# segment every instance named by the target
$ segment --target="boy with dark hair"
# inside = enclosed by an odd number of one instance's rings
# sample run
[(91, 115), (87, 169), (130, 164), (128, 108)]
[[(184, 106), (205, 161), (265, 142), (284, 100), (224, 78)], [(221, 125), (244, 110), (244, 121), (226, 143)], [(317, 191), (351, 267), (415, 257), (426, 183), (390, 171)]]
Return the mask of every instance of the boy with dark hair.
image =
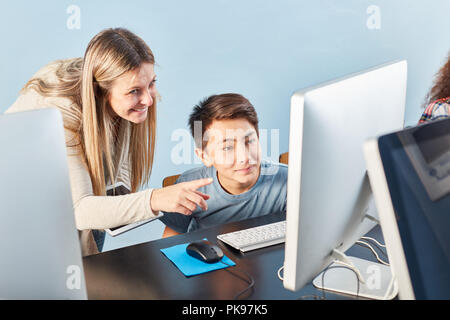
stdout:
[(186, 203), (187, 214), (167, 213), (160, 220), (167, 226), (163, 236), (187, 232), (228, 222), (241, 220), (273, 213), (286, 212), (286, 204), (287, 165), (261, 160), (261, 149), (259, 143), (258, 118), (255, 109), (249, 101), (241, 95), (232, 93), (227, 94), (214, 95), (202, 101), (195, 107), (189, 119), (189, 124), (195, 143), (195, 153), (202, 161), (204, 166), (186, 171), (178, 178), (177, 183), (204, 178), (213, 178), (213, 183), (199, 189), (199, 195), (209, 195), (206, 211), (199, 208), (193, 203)]

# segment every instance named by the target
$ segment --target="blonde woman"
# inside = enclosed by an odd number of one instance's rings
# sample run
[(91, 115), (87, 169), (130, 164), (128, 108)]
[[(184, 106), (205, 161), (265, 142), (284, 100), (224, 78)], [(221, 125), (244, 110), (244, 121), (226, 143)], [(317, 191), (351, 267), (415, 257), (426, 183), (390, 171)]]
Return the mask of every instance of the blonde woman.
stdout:
[[(157, 215), (159, 211), (177, 212), (181, 214), (191, 214), (198, 206), (206, 211), (209, 196), (195, 190), (212, 182), (212, 179), (197, 180), (160, 189), (138, 190), (149, 182), (154, 156), (156, 124), (156, 103), (158, 96), (155, 84), (156, 78), (154, 68), (155, 60), (152, 52), (143, 40), (128, 30), (120, 28), (103, 30), (91, 40), (83, 58), (77, 58), (52, 62), (38, 71), (24, 87), (16, 101), (6, 112), (17, 112), (48, 107), (56, 107), (61, 111), (65, 128), (68, 162), (76, 224), (79, 229), (83, 255), (89, 255), (101, 251), (105, 232), (97, 231), (147, 219)], [(105, 195), (106, 186), (119, 182), (125, 184), (132, 193), (113, 197)]]

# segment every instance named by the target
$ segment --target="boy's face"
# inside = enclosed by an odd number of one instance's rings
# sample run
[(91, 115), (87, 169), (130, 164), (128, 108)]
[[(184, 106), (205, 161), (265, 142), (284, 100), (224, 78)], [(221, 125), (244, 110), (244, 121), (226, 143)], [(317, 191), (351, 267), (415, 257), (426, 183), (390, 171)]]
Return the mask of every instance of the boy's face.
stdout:
[(208, 141), (206, 147), (203, 152), (196, 148), (196, 153), (207, 167), (214, 166), (219, 174), (221, 181), (227, 183), (238, 184), (244, 187), (248, 185), (252, 186), (259, 177), (259, 172), (261, 152), (258, 135), (253, 125), (245, 119), (234, 119), (214, 121), (212, 123), (205, 133), (205, 137)]

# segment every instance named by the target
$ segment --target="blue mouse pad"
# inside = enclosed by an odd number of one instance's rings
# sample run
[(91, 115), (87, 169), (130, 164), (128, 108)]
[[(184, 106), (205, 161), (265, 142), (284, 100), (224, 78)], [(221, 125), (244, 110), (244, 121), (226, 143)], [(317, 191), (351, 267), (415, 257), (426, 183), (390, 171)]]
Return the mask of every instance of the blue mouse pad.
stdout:
[[(189, 243), (183, 243), (185, 244), (176, 245), (168, 248), (160, 249), (163, 254), (167, 256), (184, 275), (189, 277), (190, 276), (196, 275), (212, 271), (229, 267), (228, 264), (235, 267), (235, 263), (230, 259), (224, 255), (221, 261), (214, 263), (207, 263), (199, 260), (187, 254), (186, 249)], [(225, 263), (220, 262), (224, 261)]]

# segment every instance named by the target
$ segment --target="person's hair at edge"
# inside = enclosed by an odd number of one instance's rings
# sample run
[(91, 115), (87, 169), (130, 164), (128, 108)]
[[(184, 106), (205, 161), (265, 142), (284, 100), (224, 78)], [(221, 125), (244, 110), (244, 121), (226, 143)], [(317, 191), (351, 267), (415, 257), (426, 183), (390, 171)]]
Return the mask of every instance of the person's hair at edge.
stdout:
[(440, 69), (435, 76), (434, 79), (433, 85), (429, 93), (427, 94), (425, 102), (425, 107), (429, 105), (432, 102), (437, 100), (446, 98), (450, 97), (450, 52), (449, 52), (445, 63)]
[[(91, 178), (95, 195), (105, 195), (104, 157), (111, 181), (115, 182), (111, 148), (115, 141), (119, 125), (126, 125), (126, 120), (114, 118), (114, 113), (108, 102), (111, 87), (114, 81), (125, 73), (139, 67), (144, 63), (156, 64), (152, 51), (142, 39), (128, 30), (121, 28), (110, 28), (102, 31), (92, 38), (85, 52), (84, 58), (79, 58), (60, 61), (60, 67), (55, 71), (59, 82), (49, 83), (37, 78), (31, 79), (22, 90), (32, 88), (44, 96), (65, 97), (72, 100), (79, 112), (76, 119), (65, 121), (64, 127), (75, 135), (72, 147), (76, 147), (83, 157)], [(154, 99), (153, 105), (149, 108), (147, 119), (141, 124), (131, 124), (130, 145), (128, 159), (130, 166), (131, 191), (136, 192), (138, 188), (148, 183), (152, 168), (154, 156), (156, 128), (156, 103), (158, 99)]]
[[(215, 120), (246, 119), (255, 129), (258, 136), (259, 136), (258, 125), (258, 119), (257, 114), (253, 106), (248, 99), (239, 94), (233, 93), (224, 93), (226, 94), (213, 95), (200, 101), (194, 108), (189, 118), (188, 124), (194, 141), (197, 148), (205, 149), (208, 141), (204, 139), (205, 132)], [(196, 123), (201, 124), (201, 135), (199, 135), (200, 132), (196, 132)]]

